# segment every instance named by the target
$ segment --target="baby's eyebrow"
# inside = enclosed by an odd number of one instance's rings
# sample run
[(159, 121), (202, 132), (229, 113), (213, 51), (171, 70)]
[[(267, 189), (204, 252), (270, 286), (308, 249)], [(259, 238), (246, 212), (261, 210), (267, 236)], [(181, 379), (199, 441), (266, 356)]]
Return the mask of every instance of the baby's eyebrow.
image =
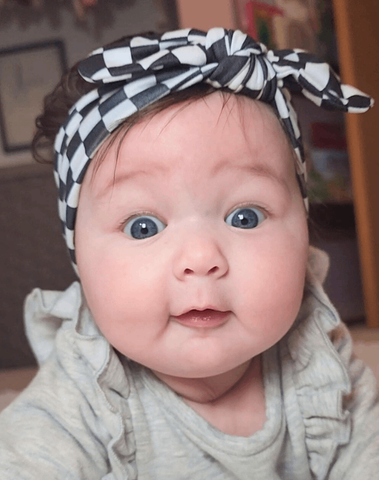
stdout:
[[(261, 176), (271, 179), (278, 183), (287, 190), (290, 189), (283, 177), (276, 172), (267, 164), (261, 162), (241, 165), (233, 162), (228, 159), (218, 161), (211, 171), (211, 176), (215, 176), (223, 170), (235, 170), (242, 171), (250, 175)], [(140, 177), (160, 175), (166, 175), (170, 169), (168, 166), (158, 164), (154, 164), (143, 168), (143, 169), (134, 170), (118, 174), (115, 172), (109, 182), (95, 194), (96, 198), (103, 198), (108, 192), (110, 190), (120, 185)]]
[(259, 163), (243, 164), (244, 165), (234, 163), (229, 160), (225, 160), (218, 163), (214, 168), (212, 172), (213, 175), (217, 175), (221, 170), (238, 170), (250, 174), (257, 176), (263, 176), (271, 179), (279, 183), (283, 187), (288, 188), (287, 184), (283, 177), (276, 172), (267, 164), (260, 162)]
[(137, 178), (140, 177), (149, 176), (158, 174), (163, 175), (167, 173), (168, 169), (165, 165), (157, 165), (155, 164), (143, 169), (134, 170), (127, 172), (117, 174), (115, 169), (114, 174), (108, 183), (96, 193), (96, 198), (101, 198), (105, 196), (108, 192), (110, 190), (117, 186)]

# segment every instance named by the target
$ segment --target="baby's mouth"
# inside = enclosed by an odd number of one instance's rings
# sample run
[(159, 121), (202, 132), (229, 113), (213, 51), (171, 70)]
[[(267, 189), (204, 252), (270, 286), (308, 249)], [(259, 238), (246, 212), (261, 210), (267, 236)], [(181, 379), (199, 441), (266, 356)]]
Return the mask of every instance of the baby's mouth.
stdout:
[(225, 323), (228, 319), (231, 312), (227, 311), (225, 312), (211, 309), (201, 310), (197, 310), (193, 309), (181, 315), (173, 317), (176, 321), (184, 325), (192, 327), (213, 328), (221, 325)]

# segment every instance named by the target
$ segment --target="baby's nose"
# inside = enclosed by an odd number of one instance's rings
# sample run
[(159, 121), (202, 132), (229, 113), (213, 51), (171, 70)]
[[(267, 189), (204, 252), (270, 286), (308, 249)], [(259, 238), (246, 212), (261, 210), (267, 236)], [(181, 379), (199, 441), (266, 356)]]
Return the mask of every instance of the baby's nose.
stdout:
[(191, 238), (187, 238), (180, 248), (177, 256), (174, 262), (174, 275), (180, 280), (184, 280), (190, 277), (197, 276), (219, 278), (225, 275), (229, 269), (227, 259), (216, 239), (209, 236), (192, 236)]

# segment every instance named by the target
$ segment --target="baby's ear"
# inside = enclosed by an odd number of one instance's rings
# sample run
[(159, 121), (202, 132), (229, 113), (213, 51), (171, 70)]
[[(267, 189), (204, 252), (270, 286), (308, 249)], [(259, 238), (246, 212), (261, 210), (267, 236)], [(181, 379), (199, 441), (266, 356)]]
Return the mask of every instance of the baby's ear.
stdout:
[(309, 245), (308, 263), (307, 270), (308, 275), (315, 277), (316, 280), (322, 284), (325, 280), (329, 269), (330, 262), (327, 253), (319, 249)]

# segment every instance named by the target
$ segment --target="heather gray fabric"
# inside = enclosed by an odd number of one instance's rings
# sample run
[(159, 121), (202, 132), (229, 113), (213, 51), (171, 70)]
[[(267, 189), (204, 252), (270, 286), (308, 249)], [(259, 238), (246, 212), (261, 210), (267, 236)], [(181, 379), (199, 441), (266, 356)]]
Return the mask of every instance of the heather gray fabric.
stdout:
[(268, 419), (263, 430), (248, 438), (226, 435), (214, 428), (157, 379), (152, 373), (136, 364), (124, 361), (130, 382), (133, 386), (129, 398), (129, 404), (132, 412), (133, 426), (136, 443), (136, 461), (139, 479), (156, 479), (175, 480), (184, 478), (199, 480), (209, 479), (216, 480), (232, 479), (241, 480), (252, 478), (259, 480), (276, 479), (303, 480), (304, 476), (294, 471), (284, 477), (279, 474), (282, 469), (280, 464), (285, 435), (285, 420), (281, 410), (281, 396), (277, 349), (273, 349), (264, 356), (263, 363)]
[(0, 464), (1, 480), (91, 480), (210, 479), (357, 480), (375, 479), (379, 468), (379, 409), (375, 377), (367, 366), (353, 357), (350, 335), (322, 290), (320, 281), (325, 276), (324, 257), (320, 252), (311, 250), (307, 286), (301, 310), (292, 329), (278, 344), (263, 355), (263, 365), (267, 419), (263, 429), (249, 438), (229, 436), (220, 432), (200, 417), (175, 394), (156, 379), (149, 371), (117, 355), (95, 326), (81, 293), (80, 285), (76, 282), (64, 293), (34, 290), (27, 300), (25, 308), (27, 334), (41, 367), (33, 382), (0, 416)]

